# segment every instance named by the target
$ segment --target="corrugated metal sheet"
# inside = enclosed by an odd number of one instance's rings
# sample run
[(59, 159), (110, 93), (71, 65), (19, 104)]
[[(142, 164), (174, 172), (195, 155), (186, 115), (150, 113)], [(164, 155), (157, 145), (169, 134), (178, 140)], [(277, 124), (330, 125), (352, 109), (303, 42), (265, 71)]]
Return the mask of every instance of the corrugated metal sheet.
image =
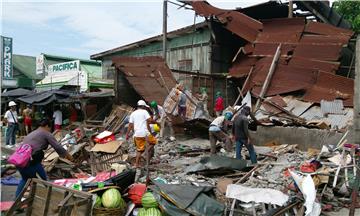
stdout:
[[(252, 53), (253, 56), (272, 56), (274, 55), (279, 44), (277, 43), (257, 43), (256, 42), (255, 47)], [(282, 55), (286, 55), (291, 52), (293, 52), (296, 46), (297, 45), (291, 44), (282, 44), (281, 49), (281, 51)]]
[(161, 57), (150, 56), (148, 57), (117, 57), (113, 59), (113, 64), (118, 70), (124, 74), (126, 78), (138, 94), (142, 96), (145, 100), (149, 102), (154, 100), (161, 104), (162, 104), (169, 92), (176, 84), (176, 82), (170, 70), (164, 61)]
[(310, 59), (320, 60), (327, 61), (336, 61), (339, 59), (342, 46), (341, 44), (306, 44), (300, 43), (300, 44), (296, 46), (294, 53), (294, 57), (302, 57)]
[(288, 65), (291, 66), (301, 67), (306, 68), (318, 70), (322, 70), (321, 71), (330, 73), (335, 74), (339, 67), (340, 63), (338, 62), (321, 61), (302, 57), (292, 57), (289, 62)]
[(350, 125), (352, 124), (353, 114), (353, 109), (351, 108), (345, 108), (344, 113), (343, 115), (334, 114), (330, 114), (326, 116), (328, 117), (323, 117), (323, 114), (320, 107), (318, 106), (314, 106), (300, 116), (308, 121), (315, 120), (321, 120), (326, 122), (331, 125), (331, 129), (341, 129), (346, 128)]
[(348, 36), (338, 35), (340, 36), (334, 35), (329, 36), (325, 35), (316, 35), (306, 34), (302, 36), (301, 41), (304, 44), (339, 44), (344, 45), (342, 44), (347, 44), (349, 40), (349, 38)]
[(308, 22), (305, 28), (305, 32), (308, 33), (323, 35), (332, 35), (336, 36), (341, 35), (348, 36), (350, 40), (350, 38), (354, 33), (353, 31), (346, 29), (342, 28), (338, 28), (328, 24), (317, 22)]
[(277, 18), (279, 19), (262, 20), (263, 26), (263, 30), (258, 36), (255, 42), (258, 43), (279, 43), (286, 44), (286, 43), (297, 44), (300, 39), (305, 26), (305, 18), (295, 18), (291, 19), (287, 18)]
[(321, 100), (320, 104), (321, 110), (324, 116), (328, 114), (344, 114), (344, 110), (343, 101), (341, 100), (337, 100), (331, 101)]
[(192, 1), (190, 3), (197, 14), (207, 17), (211, 16), (215, 16), (220, 22), (224, 24), (224, 27), (234, 33), (248, 41), (254, 42), (259, 32), (262, 28), (262, 23), (237, 11), (227, 10), (220, 9), (213, 6), (204, 1)]
[(343, 99), (344, 106), (348, 107), (352, 107), (353, 105), (354, 80), (342, 76), (334, 75), (329, 73), (319, 72), (316, 79), (316, 83), (311, 88), (307, 90), (303, 98), (306, 101), (310, 101), (320, 103), (321, 100), (326, 100), (331, 101), (337, 99)]

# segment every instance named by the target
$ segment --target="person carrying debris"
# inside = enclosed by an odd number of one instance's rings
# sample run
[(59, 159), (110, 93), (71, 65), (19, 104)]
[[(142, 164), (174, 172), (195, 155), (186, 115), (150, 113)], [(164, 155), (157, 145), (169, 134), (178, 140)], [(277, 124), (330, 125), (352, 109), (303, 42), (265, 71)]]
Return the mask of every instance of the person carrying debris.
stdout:
[(178, 110), (178, 115), (184, 119), (186, 118), (186, 104), (187, 98), (184, 92), (183, 93), (184, 89), (184, 88), (182, 84), (178, 84), (176, 88), (177, 88), (177, 94), (179, 95)]
[(43, 167), (41, 163), (44, 157), (44, 150), (47, 150), (49, 143), (53, 149), (57, 152), (60, 157), (65, 158), (73, 162), (73, 157), (57, 142), (55, 138), (51, 133), (50, 121), (44, 118), (40, 122), (38, 128), (26, 136), (23, 141), (23, 144), (26, 144), (30, 145), (32, 150), (31, 159), (29, 163), (26, 167), (22, 168), (18, 167), (17, 168), (22, 177), (16, 191), (16, 198), (21, 193), (28, 179), (36, 178), (38, 174), (42, 180), (47, 180), (46, 172)]
[(153, 121), (148, 111), (146, 110), (148, 106), (142, 99), (137, 102), (137, 110), (130, 114), (129, 120), (129, 124), (128, 129), (126, 135), (126, 140), (128, 140), (131, 132), (134, 131), (133, 135), (134, 143), (136, 147), (137, 152), (136, 154), (135, 167), (139, 169), (139, 164), (142, 153), (145, 151), (146, 143), (147, 141), (149, 145), (148, 144), (147, 150), (148, 154), (146, 156), (147, 161), (150, 161), (151, 153), (157, 141), (154, 135), (150, 133), (151, 131), (150, 125)]
[(169, 126), (171, 138), (174, 138), (174, 133), (171, 122), (170, 118), (167, 116), (165, 111), (163, 107), (159, 105), (158, 105), (156, 101), (152, 101), (150, 104), (150, 106), (153, 112), (154, 115), (152, 119), (160, 124), (160, 132), (159, 137), (162, 138), (164, 134), (165, 125), (167, 125), (168, 128)]
[(240, 114), (236, 116), (235, 117), (233, 121), (233, 126), (232, 130), (234, 139), (235, 137), (236, 149), (236, 158), (238, 159), (242, 159), (241, 154), (242, 146), (245, 145), (249, 152), (251, 162), (254, 164), (257, 163), (257, 158), (256, 153), (254, 149), (254, 147), (251, 143), (251, 138), (249, 133), (248, 126), (249, 122), (247, 117), (249, 116), (250, 112), (250, 107), (246, 106), (240, 110)]
[(221, 95), (221, 93), (219, 90), (216, 94), (216, 99), (214, 109), (217, 117), (221, 116), (224, 109), (224, 100)]
[(29, 104), (27, 104), (26, 109), (24, 109), (22, 114), (23, 114), (24, 119), (25, 131), (27, 136), (31, 131), (32, 127), (32, 117), (31, 117), (33, 113), (32, 114), (32, 109), (30, 107), (32, 106)]
[(205, 112), (208, 112), (207, 105), (208, 100), (208, 96), (206, 90), (206, 88), (205, 87), (201, 87), (200, 90), (200, 94), (198, 96), (199, 101), (202, 103), (203, 108)]
[(12, 147), (15, 145), (16, 141), (16, 135), (17, 131), (19, 128), (18, 118), (16, 108), (16, 104), (14, 101), (10, 101), (8, 105), (9, 105), (10, 109), (9, 110), (5, 112), (4, 117), (6, 122), (7, 122), (6, 141), (6, 146), (8, 147)]
[(216, 143), (218, 140), (224, 142), (226, 151), (230, 153), (232, 146), (231, 140), (228, 134), (227, 135), (228, 125), (230, 124), (233, 114), (230, 112), (226, 112), (224, 116), (220, 116), (218, 117), (210, 124), (209, 129), (209, 138), (210, 142), (211, 154), (216, 154)]

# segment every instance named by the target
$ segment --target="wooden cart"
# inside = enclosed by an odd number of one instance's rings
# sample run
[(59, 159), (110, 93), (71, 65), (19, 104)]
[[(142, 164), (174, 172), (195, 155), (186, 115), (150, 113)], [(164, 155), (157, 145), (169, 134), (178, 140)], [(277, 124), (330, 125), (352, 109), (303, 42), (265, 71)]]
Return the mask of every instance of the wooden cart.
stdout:
[[(92, 203), (92, 194), (85, 192), (79, 191), (56, 185), (46, 181), (38, 179), (30, 179), (26, 184), (22, 192), (16, 200), (13, 205), (6, 214), (8, 216), (15, 215), (15, 211), (20, 208), (25, 206), (26, 216), (50, 216), (54, 215), (59, 216), (86, 216), (91, 215)], [(30, 184), (30, 194), (22, 202), (21, 200), (24, 196), (26, 189)]]

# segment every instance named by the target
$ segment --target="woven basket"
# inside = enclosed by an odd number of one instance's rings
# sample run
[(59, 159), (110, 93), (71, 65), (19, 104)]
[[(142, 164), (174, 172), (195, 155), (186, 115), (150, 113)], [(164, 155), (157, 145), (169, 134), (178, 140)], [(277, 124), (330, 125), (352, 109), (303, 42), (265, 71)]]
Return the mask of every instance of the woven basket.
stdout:
[(93, 216), (121, 216), (125, 215), (125, 209), (123, 208), (108, 208), (98, 207), (94, 207), (93, 210)]

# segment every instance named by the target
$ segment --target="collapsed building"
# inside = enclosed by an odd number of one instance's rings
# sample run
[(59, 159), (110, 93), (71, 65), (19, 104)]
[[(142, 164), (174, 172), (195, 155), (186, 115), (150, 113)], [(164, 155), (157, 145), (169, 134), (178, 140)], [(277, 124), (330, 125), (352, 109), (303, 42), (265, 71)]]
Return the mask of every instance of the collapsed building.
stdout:
[[(187, 2), (198, 16), (205, 17), (206, 21), (167, 33), (167, 58), (162, 64), (168, 65), (176, 82), (181, 82), (194, 94), (201, 87), (205, 87), (209, 96), (208, 105), (210, 114), (212, 114), (216, 91), (220, 91), (224, 97), (226, 106), (235, 106), (248, 90), (254, 99), (259, 99), (253, 111), (263, 126), (299, 126), (307, 128), (329, 129), (333, 131), (344, 132), (349, 128), (353, 116), (354, 62), (354, 33), (349, 29), (350, 25), (324, 2), (294, 2), (292, 11), (287, 4), (272, 1), (245, 8), (230, 10), (219, 9), (203, 1)], [(149, 59), (162, 55), (162, 35), (154, 37), (92, 55), (90, 58), (103, 61), (103, 76), (115, 78), (117, 95), (116, 102), (134, 105), (136, 100), (142, 98), (147, 100), (149, 95), (158, 95), (161, 88), (162, 98), (151, 98), (162, 104), (166, 95), (173, 86), (164, 84), (164, 78), (168, 77), (168, 70), (162, 78)], [(136, 62), (132, 67), (137, 69), (133, 74), (126, 66), (128, 61)], [(259, 126), (258, 137), (262, 137), (262, 131), (267, 134), (276, 134)], [(262, 143), (267, 139), (279, 138), (266, 136), (256, 143)], [(337, 139), (342, 135), (331, 132), (330, 137)], [(297, 133), (303, 138), (306, 130)], [(146, 78), (146, 82), (140, 82), (139, 77)], [(123, 57), (136, 57), (133, 61)], [(169, 83), (173, 84), (174, 80), (168, 78)], [(293, 133), (285, 130), (284, 134)], [(153, 89), (154, 84), (159, 87)]]

